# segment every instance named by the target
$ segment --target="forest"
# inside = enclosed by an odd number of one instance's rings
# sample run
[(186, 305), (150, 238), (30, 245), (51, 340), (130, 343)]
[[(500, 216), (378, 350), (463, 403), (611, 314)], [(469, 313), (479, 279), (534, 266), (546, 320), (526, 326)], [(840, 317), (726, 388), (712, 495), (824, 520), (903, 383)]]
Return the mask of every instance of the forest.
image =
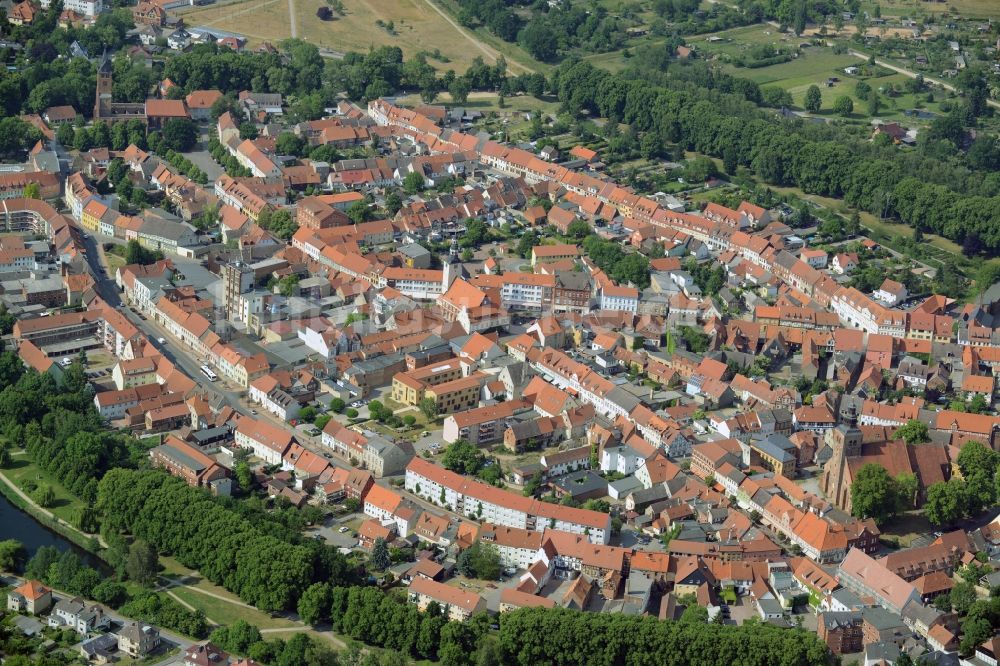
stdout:
[(207, 494), (157, 470), (113, 469), (100, 480), (97, 506), (103, 517), (103, 530), (110, 533), (128, 533), (153, 545), (160, 553), (173, 555), (185, 566), (198, 570), (211, 581), (238, 595), (244, 601), (268, 612), (292, 609), (303, 591), (314, 581), (346, 583), (355, 581), (354, 574), (336, 548), (305, 539), (283, 527), (271, 525), (261, 516), (249, 517), (220, 503)]

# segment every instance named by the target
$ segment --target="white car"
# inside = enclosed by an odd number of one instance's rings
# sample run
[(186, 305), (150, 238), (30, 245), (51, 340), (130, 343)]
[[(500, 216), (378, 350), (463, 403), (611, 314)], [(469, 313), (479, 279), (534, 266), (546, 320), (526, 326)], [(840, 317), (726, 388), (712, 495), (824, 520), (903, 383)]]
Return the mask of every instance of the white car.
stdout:
[(347, 532), (349, 528), (346, 526), (341, 526), (338, 530), (339, 533), (345, 533)]

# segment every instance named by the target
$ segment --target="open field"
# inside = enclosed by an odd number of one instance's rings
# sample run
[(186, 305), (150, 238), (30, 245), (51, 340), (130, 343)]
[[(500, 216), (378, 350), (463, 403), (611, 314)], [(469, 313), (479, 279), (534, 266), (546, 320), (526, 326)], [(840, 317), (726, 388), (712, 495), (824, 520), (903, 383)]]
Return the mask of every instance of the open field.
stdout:
[[(294, 7), (298, 36), (312, 43), (340, 52), (352, 51), (367, 52), (369, 48), (388, 45), (401, 47), (407, 59), (422, 51), (430, 52), (437, 48), (449, 62), (428, 58), (431, 64), (441, 70), (454, 69), (461, 74), (478, 55), (491, 64), (496, 59), (484, 52), (472, 41), (447, 22), (427, 0), (399, 0), (389, 3), (372, 0), (346, 0), (346, 15), (325, 23), (316, 17), (316, 9), (326, 5), (325, 0), (294, 0), (291, 4), (285, 0), (250, 0), (229, 4), (194, 8), (179, 13), (188, 25), (212, 27), (246, 35), (252, 44), (268, 41), (275, 42), (291, 37), (290, 6)], [(379, 20), (395, 24), (393, 33), (375, 24)]]
[(867, 0), (861, 3), (862, 10), (873, 11), (876, 5), (880, 6), (881, 11), (884, 16), (911, 16), (940, 14), (954, 10), (963, 17), (976, 18), (1000, 18), (1000, 4), (994, 0), (950, 0), (946, 2), (937, 2), (921, 0)]
[(3, 474), (31, 497), (34, 494), (25, 487), (25, 483), (32, 482), (39, 487), (46, 486), (51, 487), (55, 498), (54, 503), (48, 508), (55, 516), (72, 525), (76, 512), (83, 506), (83, 502), (57, 481), (36, 465), (25, 455), (14, 455), (10, 465), (3, 470)]
[(844, 78), (843, 68), (858, 64), (858, 59), (847, 54), (839, 55), (824, 47), (812, 47), (804, 52), (800, 57), (788, 62), (757, 68), (743, 68), (731, 67), (727, 69), (735, 75), (750, 79), (762, 86), (776, 86), (787, 90), (791, 93), (797, 104), (801, 103), (809, 86), (815, 84), (823, 87), (827, 78), (832, 77)]
[[(465, 103), (461, 106), (468, 109), (477, 110), (484, 114), (494, 111), (499, 115), (517, 113), (540, 111), (554, 114), (559, 109), (559, 103), (553, 98), (549, 101), (525, 94), (505, 98), (505, 106), (502, 110), (498, 104), (498, 95), (491, 92), (472, 92)], [(418, 106), (423, 104), (419, 94), (411, 94), (397, 99), (400, 104), (406, 106)], [(435, 100), (434, 104), (452, 105), (453, 102), (449, 93), (442, 91)]]

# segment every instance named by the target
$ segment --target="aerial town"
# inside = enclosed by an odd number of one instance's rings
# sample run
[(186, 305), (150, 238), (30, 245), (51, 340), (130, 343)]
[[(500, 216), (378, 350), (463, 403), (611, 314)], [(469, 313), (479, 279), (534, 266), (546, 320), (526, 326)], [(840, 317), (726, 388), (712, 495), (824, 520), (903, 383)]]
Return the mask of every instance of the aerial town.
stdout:
[[(5, 499), (0, 521), (21, 510), (75, 545), (52, 551), (24, 542), (15, 529), (0, 531), (0, 581), (8, 598), (0, 624), (2, 663), (318, 664), (335, 663), (600, 663), (639, 647), (575, 658), (573, 639), (543, 648), (536, 643), (580, 616), (598, 637), (625, 622), (628, 634), (666, 626), (644, 651), (678, 640), (723, 645), (771, 640), (794, 663), (997, 665), (1000, 654), (1000, 501), (1000, 281), (963, 298), (941, 292), (942, 269), (886, 245), (844, 217), (837, 240), (784, 202), (759, 206), (745, 189), (729, 189), (725, 203), (698, 197), (723, 181), (672, 193), (644, 191), (619, 180), (594, 140), (514, 140), (483, 128), (487, 118), (472, 105), (405, 104), (391, 94), (340, 100), (304, 121), (299, 96), (270, 92), (266, 80), (233, 90), (156, 80), (144, 102), (121, 92), (136, 76), (107, 48), (89, 58), (96, 76), (92, 108), (60, 104), (17, 116), (33, 135), (24, 157), (0, 168), (0, 478)], [(146, 0), (130, 8), (133, 63), (212, 40)], [(22, 29), (46, 10), (25, 0), (6, 13)], [(718, 662), (683, 658), (678, 663), (779, 663), (776, 652)], [(78, 22), (101, 13), (100, 1), (65, 4)], [(251, 52), (240, 38), (215, 35), (221, 48)], [(385, 629), (376, 631), (358, 618), (375, 612)], [(285, 58), (269, 43), (257, 48), (260, 57)]]

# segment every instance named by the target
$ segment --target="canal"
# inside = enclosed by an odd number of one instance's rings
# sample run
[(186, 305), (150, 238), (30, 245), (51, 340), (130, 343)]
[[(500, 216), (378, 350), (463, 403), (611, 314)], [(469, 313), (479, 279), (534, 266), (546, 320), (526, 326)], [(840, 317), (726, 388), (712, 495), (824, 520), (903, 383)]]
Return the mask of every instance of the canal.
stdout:
[(108, 573), (109, 569), (105, 563), (89, 552), (77, 546), (65, 538), (38, 522), (31, 516), (10, 503), (4, 496), (0, 494), (0, 540), (15, 539), (21, 542), (25, 547), (29, 558), (35, 554), (41, 546), (53, 546), (62, 551), (71, 550), (79, 555), (84, 563), (104, 573)]

